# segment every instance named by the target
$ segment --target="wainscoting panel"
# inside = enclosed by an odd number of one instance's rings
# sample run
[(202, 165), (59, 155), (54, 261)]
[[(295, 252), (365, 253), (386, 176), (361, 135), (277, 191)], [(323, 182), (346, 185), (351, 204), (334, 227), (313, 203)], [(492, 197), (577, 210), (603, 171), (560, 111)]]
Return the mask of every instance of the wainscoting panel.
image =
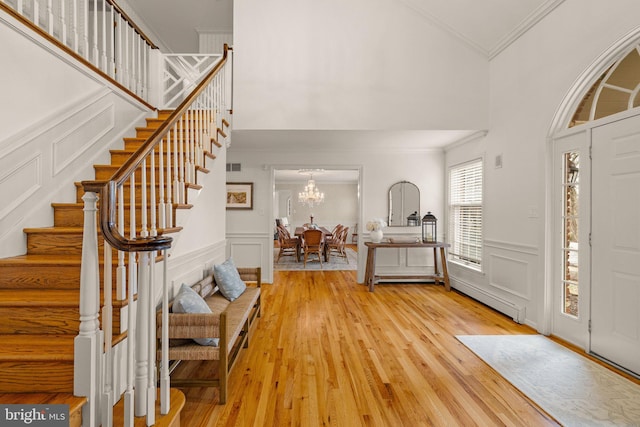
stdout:
[[(101, 105), (94, 103), (90, 108), (84, 109), (69, 119), (73, 126), (68, 131), (60, 135), (54, 140), (52, 145), (53, 175), (55, 176), (79, 157), (114, 128), (114, 106), (112, 102), (105, 105)], [(92, 135), (88, 139), (87, 135)]]
[(499, 255), (491, 254), (489, 259), (490, 264), (489, 271), (491, 272), (490, 279), (490, 285), (501, 290), (527, 300), (530, 300), (530, 267), (529, 263), (525, 261)]
[(532, 290), (534, 282), (534, 277), (535, 265), (538, 261), (538, 251), (536, 247), (505, 242), (489, 241), (485, 241), (485, 252), (487, 259), (485, 268), (488, 274), (489, 285), (494, 288), (525, 301), (530, 301), (532, 297)]
[[(7, 172), (0, 176), (0, 192), (7, 203), (0, 211), (0, 220), (4, 219), (6, 215), (26, 200), (40, 188), (42, 184), (41, 165), (41, 153), (35, 152), (31, 157)], [(4, 230), (3, 234), (9, 230)]]
[(227, 256), (232, 257), (235, 264), (239, 267), (261, 267), (262, 271), (262, 281), (266, 283), (272, 283), (273, 279), (273, 246), (274, 248), (273, 234), (257, 232), (248, 232), (244, 233), (229, 233), (226, 235), (227, 241)]

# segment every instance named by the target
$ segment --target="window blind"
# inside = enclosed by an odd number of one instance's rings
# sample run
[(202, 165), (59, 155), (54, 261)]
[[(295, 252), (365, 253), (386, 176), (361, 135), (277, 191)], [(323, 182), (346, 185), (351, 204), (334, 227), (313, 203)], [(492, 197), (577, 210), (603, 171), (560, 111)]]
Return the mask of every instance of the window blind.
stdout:
[(450, 169), (449, 194), (449, 233), (451, 247), (449, 251), (450, 258), (480, 268), (482, 258), (482, 213), (483, 183), (482, 158)]

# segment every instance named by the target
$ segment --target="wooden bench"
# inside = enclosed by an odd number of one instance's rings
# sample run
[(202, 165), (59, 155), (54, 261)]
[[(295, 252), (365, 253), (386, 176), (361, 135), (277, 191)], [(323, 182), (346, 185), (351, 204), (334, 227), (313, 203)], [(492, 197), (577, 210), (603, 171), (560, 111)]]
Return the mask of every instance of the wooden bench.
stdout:
[[(217, 365), (217, 378), (171, 378), (171, 385), (177, 387), (219, 387), (220, 404), (226, 403), (228, 378), (235, 361), (241, 349), (248, 347), (250, 329), (256, 319), (260, 317), (261, 305), (261, 268), (237, 268), (242, 280), (246, 282), (255, 282), (255, 286), (248, 285), (243, 294), (231, 302), (220, 293), (212, 273), (190, 287), (204, 298), (213, 313), (173, 313), (171, 309), (174, 301), (171, 301), (169, 311), (169, 373), (173, 372), (180, 361), (187, 360), (216, 361)], [(161, 361), (162, 310), (157, 311), (157, 327), (158, 349), (157, 353), (158, 367)], [(193, 341), (194, 338), (219, 338), (218, 346), (203, 346)]]

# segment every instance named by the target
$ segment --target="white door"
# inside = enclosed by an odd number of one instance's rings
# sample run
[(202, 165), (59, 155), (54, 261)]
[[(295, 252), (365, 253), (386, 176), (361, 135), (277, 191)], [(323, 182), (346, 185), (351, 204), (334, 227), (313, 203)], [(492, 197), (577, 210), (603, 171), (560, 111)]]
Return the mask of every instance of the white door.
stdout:
[(592, 281), (591, 304), (591, 352), (640, 375), (640, 115), (592, 129)]

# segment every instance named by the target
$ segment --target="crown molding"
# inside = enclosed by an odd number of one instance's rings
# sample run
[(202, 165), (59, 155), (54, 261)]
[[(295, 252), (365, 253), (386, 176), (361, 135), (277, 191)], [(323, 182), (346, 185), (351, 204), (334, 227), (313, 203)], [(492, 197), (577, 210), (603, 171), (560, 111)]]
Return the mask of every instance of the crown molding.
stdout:
[(557, 7), (566, 0), (548, 0), (541, 5), (516, 26), (512, 31), (501, 38), (498, 42), (489, 52), (489, 59), (493, 59), (504, 50), (549, 14)]
[(481, 130), (462, 138), (447, 145), (442, 148), (446, 152), (463, 145), (478, 139), (483, 138), (488, 134), (488, 130)]
[(563, 0), (547, 0), (532, 12), (510, 32), (500, 39), (495, 46), (488, 48), (483, 46), (435, 16), (429, 12), (419, 0), (397, 0), (409, 8), (428, 20), (433, 24), (460, 40), (471, 48), (491, 60), (500, 53), (550, 13), (557, 7), (565, 1)]
[(489, 51), (448, 24), (438, 18), (425, 9), (419, 0), (398, 0), (402, 3), (438, 27), (457, 38), (474, 50), (487, 57), (489, 56)]

